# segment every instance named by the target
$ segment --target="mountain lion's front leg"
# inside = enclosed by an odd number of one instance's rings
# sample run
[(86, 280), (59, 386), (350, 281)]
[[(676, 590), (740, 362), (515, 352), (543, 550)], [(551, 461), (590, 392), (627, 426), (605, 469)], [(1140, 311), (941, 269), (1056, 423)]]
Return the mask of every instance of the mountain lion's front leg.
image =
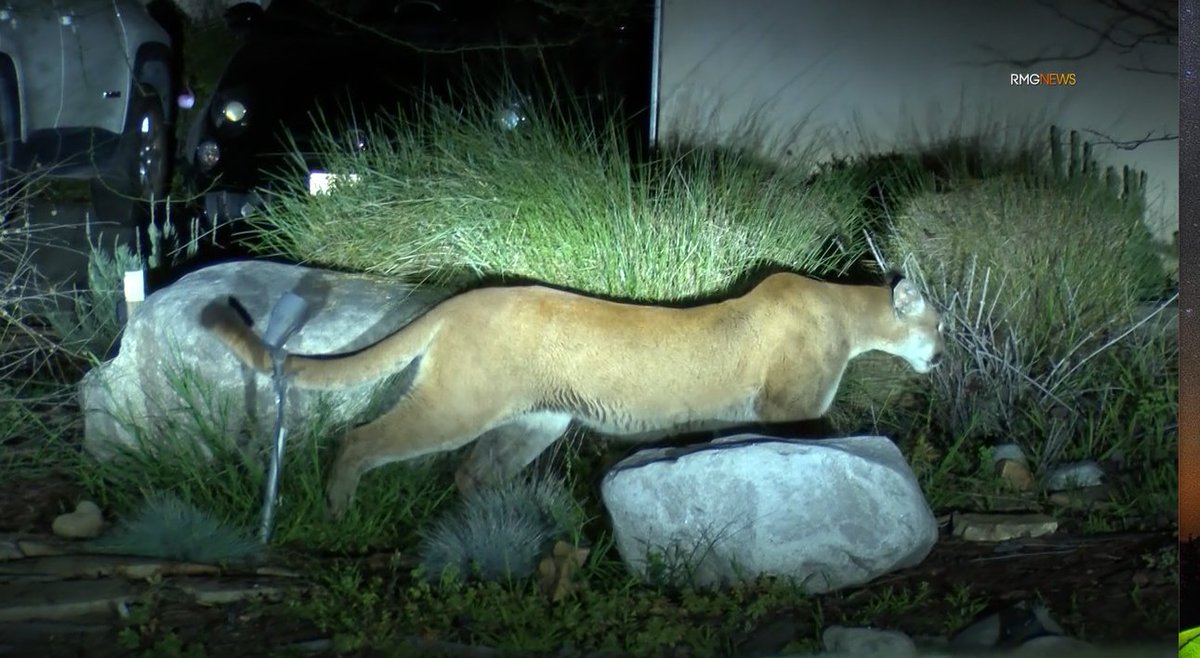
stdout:
[(496, 414), (480, 408), (474, 408), (473, 414), (464, 412), (448, 414), (416, 393), (401, 400), (390, 410), (378, 418), (346, 433), (333, 464), (327, 486), (327, 499), (328, 511), (333, 518), (340, 518), (349, 506), (362, 476), (369, 471), (392, 462), (408, 460), (434, 453), (454, 450), (463, 446), (495, 425), (499, 419)]
[(470, 454), (456, 472), (455, 481), (460, 492), (465, 493), (481, 485), (497, 484), (515, 476), (564, 434), (569, 427), (571, 419), (569, 415), (549, 412), (528, 415), (493, 429), (478, 439)]

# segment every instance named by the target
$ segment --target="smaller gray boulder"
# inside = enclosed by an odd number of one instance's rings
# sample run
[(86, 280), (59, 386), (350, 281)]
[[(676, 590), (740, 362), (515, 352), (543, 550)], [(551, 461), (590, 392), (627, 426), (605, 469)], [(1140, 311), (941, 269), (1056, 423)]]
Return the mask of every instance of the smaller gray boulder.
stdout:
[(644, 577), (687, 578), (696, 584), (705, 585), (751, 580), (759, 574), (796, 577), (811, 594), (862, 584), (891, 571), (921, 563), (937, 541), (938, 525), (912, 472), (896, 446), (885, 437), (857, 437), (821, 440), (794, 440), (744, 434), (685, 449), (651, 449), (642, 451), (617, 464), (604, 478), (601, 495), (612, 520), (617, 548), (628, 568)]

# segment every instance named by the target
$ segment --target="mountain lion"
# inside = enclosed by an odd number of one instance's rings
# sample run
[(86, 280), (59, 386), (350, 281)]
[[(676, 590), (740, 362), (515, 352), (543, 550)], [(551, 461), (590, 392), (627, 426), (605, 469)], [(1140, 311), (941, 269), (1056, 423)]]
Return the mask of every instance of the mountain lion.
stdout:
[[(821, 282), (788, 272), (768, 276), (743, 296), (687, 308), (617, 303), (536, 285), (478, 288), (447, 299), (393, 334), (357, 352), (323, 357), (288, 355), (284, 367), (297, 387), (328, 390), (377, 380), (398, 372), (415, 361), (411, 387), (388, 412), (346, 433), (328, 479), (328, 510), (336, 518), (348, 508), (362, 474), (385, 464), (477, 443), (455, 477), (460, 490), (515, 475), (564, 433), (573, 420), (603, 435), (644, 442), (687, 430), (726, 428), (742, 424), (791, 422), (819, 418), (830, 408), (849, 359), (875, 349), (905, 359), (917, 373), (926, 373), (940, 360), (944, 346), (939, 315), (910, 281), (899, 277), (889, 286), (856, 286)], [(262, 372), (270, 372), (270, 360), (262, 341), (228, 305), (212, 303), (202, 312), (202, 322), (246, 364)]]

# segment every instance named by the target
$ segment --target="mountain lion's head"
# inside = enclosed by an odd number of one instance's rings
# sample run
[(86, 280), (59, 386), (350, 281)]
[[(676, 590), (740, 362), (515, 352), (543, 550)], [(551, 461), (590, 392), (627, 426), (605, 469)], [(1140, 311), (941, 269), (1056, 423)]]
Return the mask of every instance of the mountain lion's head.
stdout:
[(888, 351), (905, 359), (917, 373), (927, 373), (940, 362), (944, 351), (943, 329), (941, 317), (916, 286), (908, 279), (897, 277), (892, 286), (891, 294), (893, 331), (889, 332), (892, 336), (888, 341)]

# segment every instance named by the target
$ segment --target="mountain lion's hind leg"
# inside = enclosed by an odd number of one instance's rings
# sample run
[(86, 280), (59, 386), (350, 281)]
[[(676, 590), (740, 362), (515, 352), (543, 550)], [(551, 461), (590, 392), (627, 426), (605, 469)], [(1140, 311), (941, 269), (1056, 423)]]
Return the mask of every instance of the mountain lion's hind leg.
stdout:
[(480, 485), (496, 484), (511, 478), (516, 475), (566, 432), (571, 420), (571, 415), (546, 412), (525, 415), (521, 418), (497, 427), (478, 439), (466, 460), (456, 471), (455, 480), (460, 492), (465, 493)]
[(330, 472), (327, 487), (327, 502), (329, 515), (336, 519), (341, 517), (349, 506), (362, 476), (369, 471), (392, 462), (408, 460), (434, 453), (454, 450), (468, 443), (492, 427), (499, 420), (480, 408), (470, 413), (448, 413), (415, 393), (398, 402), (392, 409), (376, 419), (350, 431), (343, 438)]

